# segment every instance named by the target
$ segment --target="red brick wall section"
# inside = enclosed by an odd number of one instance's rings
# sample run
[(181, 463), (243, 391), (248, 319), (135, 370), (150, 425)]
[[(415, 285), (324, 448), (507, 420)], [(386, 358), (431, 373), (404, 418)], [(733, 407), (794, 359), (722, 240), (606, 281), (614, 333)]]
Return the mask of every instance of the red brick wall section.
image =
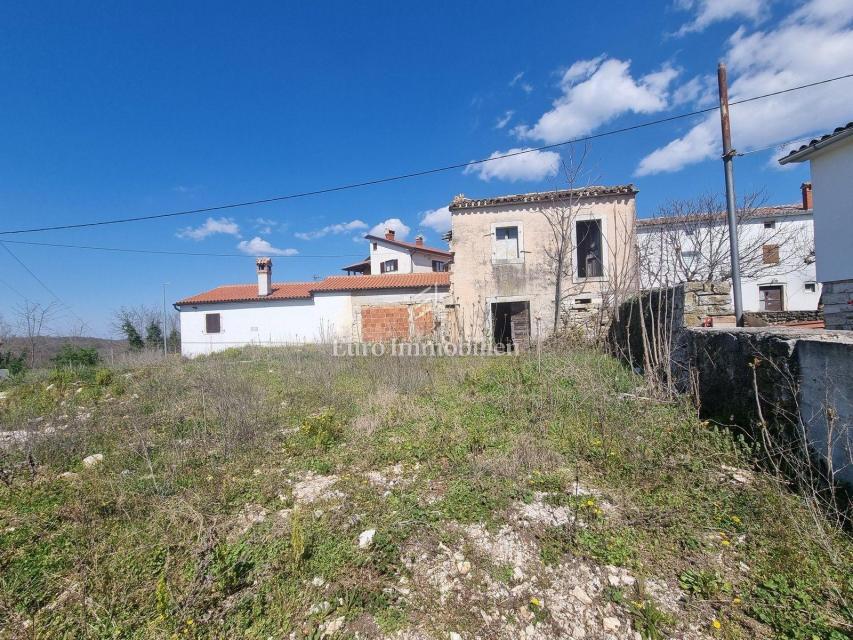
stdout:
[(412, 309), (413, 313), (414, 337), (423, 337), (430, 336), (434, 332), (435, 326), (434, 315), (432, 305), (428, 304), (422, 304), (418, 305), (414, 305)]
[(407, 339), (409, 335), (409, 311), (406, 305), (391, 306), (361, 307), (361, 326), (362, 340), (366, 342), (387, 342), (393, 339)]

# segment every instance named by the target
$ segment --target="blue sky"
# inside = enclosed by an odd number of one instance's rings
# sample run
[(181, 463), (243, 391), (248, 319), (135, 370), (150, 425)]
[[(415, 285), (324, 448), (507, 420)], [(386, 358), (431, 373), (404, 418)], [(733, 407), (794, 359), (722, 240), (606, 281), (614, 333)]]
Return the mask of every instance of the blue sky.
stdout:
[[(0, 230), (152, 214), (310, 190), (472, 160), (694, 110), (715, 103), (714, 69), (721, 58), (729, 64), (733, 100), (853, 71), (853, 0), (677, 0), (658, 2), (546, 3), (491, 2), (383, 3), (161, 3), (14, 3), (6, 6), (0, 32), (0, 138)], [(456, 193), (478, 196), (546, 189), (559, 185), (556, 155), (537, 154), (390, 184), (206, 215), (85, 229), (2, 236), (6, 240), (219, 253), (273, 253), (275, 280), (304, 280), (332, 273), (367, 252), (367, 242), (352, 239), (391, 218), (410, 239), (421, 231), (433, 245), (446, 218), (442, 210)], [(54, 332), (66, 333), (82, 316), (89, 334), (110, 335), (110, 314), (121, 305), (158, 304), (165, 281), (170, 302), (220, 284), (254, 280), (253, 258), (139, 255), (7, 244), (70, 308), (52, 324)], [(650, 216), (665, 200), (723, 188), (716, 113), (592, 142), (586, 160), (587, 180), (599, 183), (635, 182), (640, 216)], [(756, 149), (828, 130), (853, 118), (853, 79), (732, 109), (735, 148)], [(769, 203), (796, 202), (808, 167), (781, 170), (774, 161), (785, 149), (771, 149), (737, 159), (737, 191), (765, 190)], [(8, 253), (0, 251), (0, 312), (10, 323), (23, 296), (44, 302), (53, 299)]]

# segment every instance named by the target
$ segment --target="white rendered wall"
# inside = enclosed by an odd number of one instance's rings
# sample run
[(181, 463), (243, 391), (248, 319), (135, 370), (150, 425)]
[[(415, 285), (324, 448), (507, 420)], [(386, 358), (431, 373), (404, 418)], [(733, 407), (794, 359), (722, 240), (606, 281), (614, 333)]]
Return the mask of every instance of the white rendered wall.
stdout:
[(371, 261), (371, 275), (381, 275), (381, 263), (387, 260), (398, 259), (398, 269), (397, 273), (412, 273), (412, 260), (409, 251), (381, 241), (371, 241), (376, 242), (377, 246), (376, 250), (371, 247), (370, 257)]
[(817, 276), (821, 282), (837, 281), (853, 279), (853, 261), (850, 257), (853, 244), (853, 137), (848, 137), (814, 156), (811, 162), (811, 168), (815, 217), (815, 246), (817, 262)]
[[(760, 311), (759, 287), (766, 285), (781, 285), (783, 289), (784, 310), (816, 310), (820, 299), (821, 287), (818, 283), (814, 292), (806, 291), (806, 283), (816, 283), (817, 278), (815, 269), (816, 263), (806, 264), (799, 255), (785, 260), (776, 268), (769, 267), (760, 278), (742, 278), (742, 289), (743, 307), (745, 311)], [(809, 245), (815, 233), (812, 214), (805, 214), (795, 216), (767, 218), (776, 222), (777, 229), (765, 231), (762, 218), (742, 225), (738, 229), (740, 246), (754, 246), (763, 235), (770, 237), (775, 234), (796, 236), (799, 240), (798, 244)], [(691, 247), (691, 238), (686, 233), (680, 232), (678, 241), (684, 251), (689, 251)], [(660, 233), (656, 227), (638, 227), (637, 232), (641, 244), (643, 235)], [(657, 282), (647, 282), (647, 274), (644, 269), (641, 275), (643, 289), (659, 285)], [(654, 243), (650, 261), (659, 260), (660, 245)], [(672, 273), (669, 277), (670, 284), (675, 284), (679, 279)], [(784, 248), (780, 248), (780, 253), (784, 259), (786, 253)], [(817, 264), (822, 259), (818, 253)]]
[[(190, 357), (249, 344), (270, 344), (311, 343), (334, 340), (349, 341), (351, 336), (352, 322), (351, 298), (348, 292), (341, 293), (315, 294), (311, 300), (289, 300), (235, 303), (201, 304), (194, 307), (187, 305), (180, 308), (182, 355)], [(209, 313), (220, 313), (220, 333), (206, 334), (205, 315)]]

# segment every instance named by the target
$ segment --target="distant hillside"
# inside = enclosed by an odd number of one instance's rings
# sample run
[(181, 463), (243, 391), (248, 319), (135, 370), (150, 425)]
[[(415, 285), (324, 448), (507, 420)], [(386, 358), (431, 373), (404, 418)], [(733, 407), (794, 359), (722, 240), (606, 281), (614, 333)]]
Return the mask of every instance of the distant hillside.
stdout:
[[(70, 344), (81, 347), (97, 349), (104, 361), (109, 362), (111, 357), (127, 352), (128, 346), (126, 340), (117, 340), (89, 337), (61, 336), (45, 336), (38, 338), (36, 343), (35, 364), (37, 368), (49, 365), (51, 360), (65, 344)], [(24, 337), (9, 337), (0, 344), (0, 351), (11, 351), (15, 353), (23, 351), (30, 352), (30, 344), (28, 339)]]

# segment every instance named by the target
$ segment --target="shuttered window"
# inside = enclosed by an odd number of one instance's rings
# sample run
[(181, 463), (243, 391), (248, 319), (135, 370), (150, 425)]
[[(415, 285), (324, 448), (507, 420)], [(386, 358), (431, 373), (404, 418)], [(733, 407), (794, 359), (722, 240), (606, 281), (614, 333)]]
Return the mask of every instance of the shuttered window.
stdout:
[(763, 264), (777, 264), (780, 262), (779, 255), (779, 245), (775, 244), (766, 244), (762, 246), (763, 256)]
[(518, 227), (514, 226), (509, 226), (505, 227), (495, 227), (495, 244), (494, 257), (498, 260), (507, 260), (519, 258)]
[(759, 291), (760, 311), (780, 311), (784, 310), (783, 299), (783, 291), (782, 286), (777, 286), (760, 286)]
[(397, 258), (392, 260), (386, 260), (380, 264), (380, 269), (381, 273), (398, 272), (398, 262)]
[(209, 313), (205, 315), (206, 333), (220, 333), (220, 313)]

